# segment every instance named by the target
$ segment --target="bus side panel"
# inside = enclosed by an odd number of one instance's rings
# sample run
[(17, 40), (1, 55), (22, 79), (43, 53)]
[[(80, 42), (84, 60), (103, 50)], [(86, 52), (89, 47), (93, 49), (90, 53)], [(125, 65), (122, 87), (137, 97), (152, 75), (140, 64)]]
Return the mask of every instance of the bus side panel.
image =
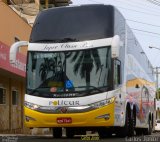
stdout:
[(152, 73), (152, 67), (148, 59), (144, 53), (142, 48), (138, 42), (136, 38), (130, 28), (127, 25), (127, 63), (128, 61), (127, 68), (127, 91), (128, 95), (127, 100), (128, 98), (129, 102), (133, 104), (136, 109), (136, 127), (140, 128), (146, 128), (148, 127), (148, 123), (149, 115), (154, 113), (154, 77)]
[[(129, 27), (127, 25), (124, 18), (121, 14), (117, 9), (115, 9), (114, 14), (114, 35), (119, 35), (122, 43), (123, 43), (119, 51), (119, 58), (118, 58), (121, 62), (121, 79), (122, 83), (121, 90), (121, 98), (117, 98), (117, 102), (115, 105), (115, 118), (114, 125), (117, 126), (124, 126), (125, 118), (126, 106), (127, 102), (131, 104), (131, 109), (135, 108), (136, 110), (136, 127), (147, 128), (148, 119), (150, 114), (154, 114), (154, 107), (155, 89), (154, 78), (153, 74), (146, 74), (152, 72), (152, 67), (148, 59), (143, 53), (144, 53), (142, 48), (138, 42), (136, 38)], [(122, 118), (120, 119), (115, 119), (117, 118)]]

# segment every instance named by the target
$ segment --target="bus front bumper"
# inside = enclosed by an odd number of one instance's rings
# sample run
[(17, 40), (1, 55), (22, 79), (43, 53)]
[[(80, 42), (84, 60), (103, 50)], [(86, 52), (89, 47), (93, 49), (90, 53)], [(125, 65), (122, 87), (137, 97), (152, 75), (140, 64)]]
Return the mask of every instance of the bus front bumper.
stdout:
[[(43, 113), (33, 110), (30, 109), (26, 107), (24, 107), (25, 117), (25, 126), (30, 128), (39, 127), (78, 127), (86, 127), (86, 126), (90, 127), (109, 126), (113, 126), (114, 124), (114, 103), (112, 103), (105, 106), (91, 111), (80, 113), (65, 113), (57, 114)], [(68, 118), (72, 121), (67, 122), (66, 120), (65, 122), (61, 121), (59, 121), (63, 123), (60, 123), (57, 121), (64, 118)]]

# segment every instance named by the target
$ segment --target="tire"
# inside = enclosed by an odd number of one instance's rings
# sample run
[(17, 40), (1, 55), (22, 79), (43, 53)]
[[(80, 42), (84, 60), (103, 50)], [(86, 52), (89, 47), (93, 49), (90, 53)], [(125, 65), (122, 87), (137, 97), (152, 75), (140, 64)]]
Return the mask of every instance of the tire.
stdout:
[(126, 112), (125, 126), (124, 127), (119, 129), (117, 133), (117, 136), (121, 137), (125, 138), (124, 137), (128, 136), (129, 137), (134, 136), (135, 121), (134, 119), (135, 119), (134, 115), (132, 118), (131, 112), (130, 114), (128, 110)]
[(143, 130), (141, 128), (137, 128), (136, 130), (136, 134), (137, 136), (141, 136), (143, 134)]
[(152, 127), (152, 122), (153, 121), (149, 120), (149, 126), (148, 135), (151, 135), (152, 133), (153, 128)]
[(149, 118), (148, 124), (148, 128), (144, 129), (143, 132), (144, 135), (151, 135), (152, 133), (152, 122)]
[(61, 138), (62, 136), (62, 128), (61, 127), (59, 128), (53, 128), (53, 137), (56, 138)]
[(66, 128), (66, 137), (69, 138), (73, 138), (74, 136), (74, 129), (72, 128)]

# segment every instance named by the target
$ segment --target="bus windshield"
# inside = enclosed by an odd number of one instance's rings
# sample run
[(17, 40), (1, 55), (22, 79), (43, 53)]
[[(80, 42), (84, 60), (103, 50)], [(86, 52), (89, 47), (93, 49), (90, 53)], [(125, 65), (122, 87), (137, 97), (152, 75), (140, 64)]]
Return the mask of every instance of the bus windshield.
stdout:
[(66, 94), (72, 93), (84, 94), (84, 92), (91, 92), (95, 93), (107, 91), (111, 83), (112, 74), (111, 67), (111, 47), (102, 47), (91, 49), (71, 51), (46, 52), (28, 51), (27, 78), (27, 94), (40, 96), (44, 97), (48, 97), (54, 94), (54, 96), (58, 95), (60, 96), (65, 93)]

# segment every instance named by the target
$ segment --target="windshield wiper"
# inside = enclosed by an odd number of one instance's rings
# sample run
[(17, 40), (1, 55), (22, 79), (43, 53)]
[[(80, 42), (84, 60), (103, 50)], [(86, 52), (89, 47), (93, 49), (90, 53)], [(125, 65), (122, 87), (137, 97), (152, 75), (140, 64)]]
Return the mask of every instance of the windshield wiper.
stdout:
[(38, 87), (34, 89), (27, 88), (28, 91), (29, 89), (30, 93), (31, 94), (32, 94), (36, 92), (38, 92), (42, 89), (47, 89), (51, 87)]
[(50, 39), (38, 40), (35, 42), (42, 43), (59, 43), (72, 42), (77, 42), (78, 40), (74, 38), (64, 38), (60, 39)]
[[(96, 90), (101, 93), (104, 92), (102, 90), (94, 86), (78, 86), (73, 88), (88, 88), (92, 87), (94, 90), (95, 91)], [(90, 90), (86, 90), (90, 92), (90, 91), (94, 91), (92, 90), (88, 89)]]

